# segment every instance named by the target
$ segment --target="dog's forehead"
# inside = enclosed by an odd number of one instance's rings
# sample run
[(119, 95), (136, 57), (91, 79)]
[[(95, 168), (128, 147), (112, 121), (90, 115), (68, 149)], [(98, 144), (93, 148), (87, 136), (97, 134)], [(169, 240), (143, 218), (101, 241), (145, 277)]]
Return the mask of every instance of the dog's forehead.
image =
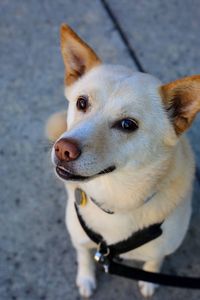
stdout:
[(70, 87), (66, 87), (65, 94), (66, 92), (67, 97), (72, 98), (73, 98), (77, 96), (76, 94), (84, 93), (87, 94), (92, 92), (95, 91), (103, 92), (108, 94), (110, 89), (113, 90), (116, 84), (117, 84), (122, 80), (125, 78), (129, 77), (132, 73), (132, 71), (127, 68), (122, 66), (105, 65), (101, 65), (94, 68), (87, 73), (76, 82)]
[(161, 84), (159, 80), (148, 74), (136, 72), (131, 74), (131, 76), (122, 79), (117, 82), (116, 83), (112, 91), (109, 96), (110, 100), (114, 101), (115, 99), (117, 103), (118, 103), (122, 105), (129, 105), (133, 104), (139, 106), (146, 104), (150, 104), (156, 101), (154, 99), (159, 97), (159, 91), (158, 89)]
[(130, 69), (122, 66), (105, 65), (101, 65), (93, 69), (85, 75), (70, 88), (67, 91), (66, 96), (73, 99), (74, 97), (75, 99), (81, 94), (86, 94), (93, 95), (94, 101), (96, 100), (107, 105), (113, 105), (114, 102), (118, 107), (123, 106), (128, 106), (134, 103), (136, 105), (140, 106), (146, 104), (150, 104), (152, 98), (158, 96), (158, 87), (162, 84), (159, 80), (153, 76), (145, 73), (138, 72), (134, 72)]

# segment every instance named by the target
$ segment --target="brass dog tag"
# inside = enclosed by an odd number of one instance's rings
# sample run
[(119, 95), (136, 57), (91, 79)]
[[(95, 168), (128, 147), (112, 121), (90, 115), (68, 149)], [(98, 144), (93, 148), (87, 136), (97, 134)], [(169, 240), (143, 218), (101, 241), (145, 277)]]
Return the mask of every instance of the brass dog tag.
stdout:
[(84, 191), (79, 188), (78, 187), (75, 191), (75, 196), (76, 204), (83, 207), (87, 204), (87, 197)]

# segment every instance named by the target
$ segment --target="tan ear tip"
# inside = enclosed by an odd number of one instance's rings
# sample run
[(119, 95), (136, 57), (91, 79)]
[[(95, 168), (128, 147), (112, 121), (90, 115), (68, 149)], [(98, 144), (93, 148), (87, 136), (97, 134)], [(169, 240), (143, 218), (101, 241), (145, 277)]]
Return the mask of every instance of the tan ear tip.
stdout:
[(68, 29), (68, 25), (66, 23), (62, 23), (60, 26), (60, 30), (64, 30)]
[(66, 111), (60, 111), (62, 112), (53, 113), (55, 114), (51, 115), (47, 121), (45, 128), (45, 135), (49, 140), (54, 142), (55, 141), (59, 138), (61, 134), (65, 132), (67, 129), (66, 118), (67, 114)]
[(64, 34), (68, 33), (73, 32), (72, 28), (68, 25), (66, 23), (62, 23), (60, 27), (60, 31), (61, 35)]

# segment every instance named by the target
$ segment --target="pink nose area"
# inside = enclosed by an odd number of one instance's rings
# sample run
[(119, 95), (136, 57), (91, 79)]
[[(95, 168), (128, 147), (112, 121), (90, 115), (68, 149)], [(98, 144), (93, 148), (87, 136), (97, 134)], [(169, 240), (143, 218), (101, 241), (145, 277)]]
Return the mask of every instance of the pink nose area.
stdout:
[(78, 146), (77, 142), (72, 139), (64, 138), (62, 138), (56, 142), (54, 146), (55, 152), (56, 157), (61, 161), (71, 161), (75, 160), (80, 156), (81, 152), (79, 147)]

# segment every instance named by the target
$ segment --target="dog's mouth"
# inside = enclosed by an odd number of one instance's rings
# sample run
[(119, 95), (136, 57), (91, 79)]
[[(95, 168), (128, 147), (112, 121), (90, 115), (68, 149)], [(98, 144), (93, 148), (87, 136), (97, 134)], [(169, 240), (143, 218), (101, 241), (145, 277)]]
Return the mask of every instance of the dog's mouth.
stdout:
[(89, 180), (94, 178), (100, 175), (107, 174), (114, 171), (116, 168), (115, 166), (111, 166), (94, 175), (90, 176), (85, 176), (77, 175), (72, 173), (64, 167), (60, 165), (57, 165), (55, 170), (56, 170), (57, 175), (63, 179), (66, 180), (80, 181)]

